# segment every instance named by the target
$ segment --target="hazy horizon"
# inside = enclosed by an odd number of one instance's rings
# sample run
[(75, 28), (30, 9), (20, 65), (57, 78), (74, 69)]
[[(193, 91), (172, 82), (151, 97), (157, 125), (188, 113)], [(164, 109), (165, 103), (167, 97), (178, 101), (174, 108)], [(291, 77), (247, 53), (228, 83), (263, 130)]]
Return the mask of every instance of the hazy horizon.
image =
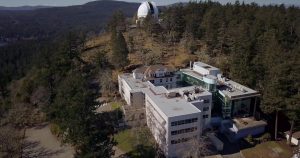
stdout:
[[(96, 0), (1, 0), (0, 2), (0, 6), (9, 7), (29, 6), (64, 6), (79, 5), (84, 4), (88, 2), (94, 1)], [(240, 2), (250, 3), (253, 2), (260, 4), (258, 5), (278, 4), (293, 5), (300, 6), (300, 0), (251, 0), (240, 0)], [(156, 0), (158, 1), (153, 0), (159, 5), (167, 5), (180, 2), (188, 2), (191, 0)], [(212, 1), (217, 1), (223, 4), (229, 3), (233, 3), (237, 0), (214, 0)], [(146, 0), (120, 0), (118, 1), (133, 2), (140, 3)]]

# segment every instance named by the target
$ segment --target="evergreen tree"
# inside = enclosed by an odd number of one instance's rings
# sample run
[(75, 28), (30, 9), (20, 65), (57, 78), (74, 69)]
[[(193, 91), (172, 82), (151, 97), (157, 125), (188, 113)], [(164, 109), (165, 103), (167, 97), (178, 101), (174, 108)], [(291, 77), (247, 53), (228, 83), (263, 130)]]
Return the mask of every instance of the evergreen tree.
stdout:
[(49, 114), (50, 118), (54, 123), (58, 124), (61, 130), (60, 133), (62, 135), (65, 142), (70, 143), (75, 146), (76, 151), (76, 155), (83, 157), (110, 157), (113, 153), (112, 146), (113, 148), (114, 142), (110, 136), (112, 133), (112, 127), (104, 121), (106, 116), (97, 115), (94, 113), (95, 107), (95, 97), (91, 90), (88, 87), (87, 80), (81, 76), (78, 72), (75, 72), (64, 79), (58, 86), (56, 92), (56, 96), (53, 104), (50, 109)]
[(121, 32), (116, 32), (118, 31), (114, 30), (111, 35), (111, 44), (112, 54), (111, 63), (117, 68), (121, 68), (129, 64), (128, 56), (129, 52), (127, 46), (127, 44), (123, 35)]

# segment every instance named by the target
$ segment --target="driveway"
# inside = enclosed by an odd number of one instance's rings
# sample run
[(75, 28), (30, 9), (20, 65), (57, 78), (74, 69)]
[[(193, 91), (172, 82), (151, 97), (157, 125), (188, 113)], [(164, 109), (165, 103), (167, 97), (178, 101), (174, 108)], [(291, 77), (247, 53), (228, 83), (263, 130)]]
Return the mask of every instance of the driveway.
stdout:
[(73, 148), (71, 146), (67, 145), (62, 145), (57, 139), (51, 132), (48, 124), (45, 124), (31, 128), (26, 129), (25, 136), (24, 145), (22, 155), (22, 157), (27, 158), (37, 157), (38, 158), (73, 158), (74, 153), (75, 153)]

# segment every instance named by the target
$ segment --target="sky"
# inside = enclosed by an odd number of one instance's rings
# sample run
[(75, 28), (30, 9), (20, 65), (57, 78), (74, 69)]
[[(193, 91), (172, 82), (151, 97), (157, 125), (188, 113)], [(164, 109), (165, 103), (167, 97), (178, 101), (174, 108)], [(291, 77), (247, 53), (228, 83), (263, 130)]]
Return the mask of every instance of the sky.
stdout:
[[(39, 5), (50, 6), (61, 6), (78, 5), (86, 3), (95, 0), (0, 0), (0, 6), (12, 7), (23, 6), (35, 6)], [(289, 5), (295, 5), (300, 6), (300, 0), (239, 0), (248, 3), (255, 2), (262, 5), (263, 4), (281, 4), (283, 3)], [(154, 1), (159, 5), (166, 5), (179, 2), (187, 2), (191, 0), (152, 0)], [(234, 0), (212, 0), (214, 1), (218, 1), (223, 4), (225, 4), (229, 2), (233, 3), (236, 1)], [(146, 0), (123, 0), (121, 1), (134, 2), (141, 2)]]

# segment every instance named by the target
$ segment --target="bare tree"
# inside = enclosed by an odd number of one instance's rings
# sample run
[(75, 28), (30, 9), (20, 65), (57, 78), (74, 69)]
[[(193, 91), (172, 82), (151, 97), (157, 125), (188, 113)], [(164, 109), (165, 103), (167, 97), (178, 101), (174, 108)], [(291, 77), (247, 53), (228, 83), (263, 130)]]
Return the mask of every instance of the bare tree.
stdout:
[(6, 127), (0, 127), (0, 157), (19, 157), (21, 153), (22, 141), (22, 133), (18, 131), (18, 130), (14, 128), (9, 126), (4, 126)]
[(190, 148), (185, 152), (185, 156), (183, 157), (192, 157), (199, 158), (214, 154), (214, 150), (213, 152), (212, 147), (213, 146), (211, 142), (208, 137), (204, 136), (200, 136), (200, 138), (198, 139), (192, 139), (189, 141), (187, 143)]
[(100, 76), (100, 80), (101, 92), (104, 96), (104, 94), (109, 94), (109, 95), (114, 93), (115, 91), (116, 93), (116, 86), (114, 82), (112, 80), (112, 74), (111, 70), (106, 70), (103, 72), (101, 72)]

